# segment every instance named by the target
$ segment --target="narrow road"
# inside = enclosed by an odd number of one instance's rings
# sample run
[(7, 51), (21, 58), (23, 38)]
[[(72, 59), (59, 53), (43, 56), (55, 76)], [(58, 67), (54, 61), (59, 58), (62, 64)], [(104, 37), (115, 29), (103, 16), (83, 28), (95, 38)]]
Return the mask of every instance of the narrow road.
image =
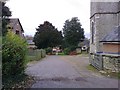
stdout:
[(74, 56), (48, 56), (41, 61), (39, 61), (32, 63), (29, 64), (25, 72), (27, 72), (25, 73), (31, 76), (34, 76), (36, 78), (36, 82), (33, 84), (31, 88), (118, 88), (118, 81), (117, 79), (109, 78), (103, 76), (98, 73), (91, 71), (88, 70), (87, 67), (89, 64), (89, 59), (88, 57)]

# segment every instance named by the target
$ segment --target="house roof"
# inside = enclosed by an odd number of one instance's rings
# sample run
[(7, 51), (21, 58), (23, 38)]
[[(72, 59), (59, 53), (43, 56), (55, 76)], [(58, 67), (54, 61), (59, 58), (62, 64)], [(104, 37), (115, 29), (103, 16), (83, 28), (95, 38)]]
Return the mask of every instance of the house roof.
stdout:
[(30, 45), (34, 45), (35, 43), (33, 41), (33, 37), (31, 36), (26, 36), (27, 43)]
[(27, 40), (28, 44), (30, 45), (34, 45), (35, 43), (34, 44), (33, 40)]
[(24, 32), (24, 31), (19, 19), (17, 18), (9, 18), (10, 20), (10, 24), (14, 27), (18, 22), (21, 28), (22, 32)]
[(100, 42), (120, 42), (120, 26), (119, 26), (114, 29), (103, 38)]
[(90, 41), (91, 40), (85, 39), (84, 40), (84, 41), (79, 43), (78, 46), (83, 47), (81, 46), (85, 46), (89, 47)]

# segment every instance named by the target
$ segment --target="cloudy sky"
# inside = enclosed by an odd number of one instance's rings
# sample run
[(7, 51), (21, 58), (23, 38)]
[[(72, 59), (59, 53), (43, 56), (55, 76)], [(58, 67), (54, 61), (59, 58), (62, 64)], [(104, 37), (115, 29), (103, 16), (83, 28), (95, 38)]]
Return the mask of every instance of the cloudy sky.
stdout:
[(43, 24), (44, 21), (48, 21), (52, 23), (58, 30), (62, 30), (65, 20), (70, 19), (73, 17), (77, 17), (79, 18), (83, 28), (84, 28), (86, 37), (88, 37), (89, 39), (90, 25), (89, 21), (90, 15), (90, 0), (9, 0), (6, 5), (9, 7), (12, 12), (12, 17), (15, 18), (19, 18), (25, 32), (25, 35), (34, 35), (36, 31), (35, 29), (39, 24)]

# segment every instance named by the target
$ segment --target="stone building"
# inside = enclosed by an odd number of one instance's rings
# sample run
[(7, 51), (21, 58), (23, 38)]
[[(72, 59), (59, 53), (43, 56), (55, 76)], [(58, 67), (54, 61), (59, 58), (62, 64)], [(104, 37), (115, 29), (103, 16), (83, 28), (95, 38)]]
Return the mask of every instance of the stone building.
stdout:
[(16, 34), (22, 37), (24, 37), (24, 31), (19, 19), (17, 18), (9, 18), (10, 23), (7, 25), (7, 28), (11, 30)]
[[(118, 39), (117, 44), (118, 45), (110, 46), (114, 44), (112, 43), (104, 43), (104, 40), (107, 36), (109, 39), (110, 35), (114, 35), (116, 34), (112, 31), (115, 30), (120, 30), (118, 29), (114, 29), (117, 28), (120, 26), (120, 2), (92, 2), (91, 0), (91, 12), (90, 16), (91, 14), (90, 21), (90, 62), (91, 64), (99, 69), (103, 69), (104, 68), (103, 61), (105, 64), (103, 57), (108, 55), (109, 56), (113, 56), (111, 57), (117, 58), (119, 57), (119, 50), (118, 51), (118, 52), (113, 50), (114, 51), (109, 51), (111, 52), (110, 54), (106, 52), (110, 50), (110, 48), (106, 47), (106, 45), (111, 47), (113, 48), (115, 46), (114, 50), (115, 49), (119, 49), (119, 44), (120, 40)], [(115, 34), (110, 34), (112, 32)], [(115, 37), (117, 38), (119, 38), (120, 37)], [(115, 40), (111, 41), (114, 42), (114, 41)], [(115, 53), (115, 54), (112, 53), (116, 52)], [(116, 56), (118, 57), (113, 57)]]

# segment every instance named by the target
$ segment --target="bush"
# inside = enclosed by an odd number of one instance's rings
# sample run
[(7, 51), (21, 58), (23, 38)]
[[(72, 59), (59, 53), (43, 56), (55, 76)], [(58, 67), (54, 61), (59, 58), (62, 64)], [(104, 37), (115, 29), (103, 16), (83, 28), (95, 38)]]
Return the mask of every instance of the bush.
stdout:
[(69, 47), (70, 51), (71, 52), (75, 51), (77, 47), (75, 46), (71, 46)]
[(76, 50), (76, 46), (69, 46), (69, 47), (64, 49), (64, 54), (68, 55), (72, 52)]
[(46, 50), (46, 54), (52, 54), (52, 49), (53, 48), (49, 47), (44, 50)]
[(14, 77), (20, 75), (24, 73), (25, 65), (26, 56), (27, 52), (27, 44), (25, 40), (17, 35), (16, 36), (13, 32), (9, 31), (5, 37), (3, 39), (2, 54), (2, 59), (3, 57), (2, 62), (2, 69), (3, 79), (7, 79), (8, 77), (12, 77), (12, 76)]
[(65, 55), (69, 55), (70, 51), (70, 48), (65, 48), (63, 52), (64, 52)]

